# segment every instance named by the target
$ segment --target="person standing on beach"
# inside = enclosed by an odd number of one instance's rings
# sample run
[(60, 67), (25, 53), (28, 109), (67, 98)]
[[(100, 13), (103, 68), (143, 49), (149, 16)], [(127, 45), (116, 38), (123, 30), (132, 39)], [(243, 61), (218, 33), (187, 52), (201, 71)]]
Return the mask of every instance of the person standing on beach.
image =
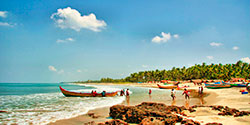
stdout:
[(129, 89), (127, 89), (126, 92), (126, 96), (129, 96)]
[(124, 90), (121, 90), (120, 92), (120, 96), (123, 96), (124, 94)]
[(185, 99), (189, 99), (189, 94), (187, 90), (188, 89), (184, 89), (184, 91), (182, 95), (186, 94), (185, 95)]
[(172, 100), (175, 100), (176, 96), (175, 95), (176, 93), (174, 89), (172, 89), (171, 94)]
[(153, 90), (149, 89), (149, 95), (151, 95), (152, 91)]

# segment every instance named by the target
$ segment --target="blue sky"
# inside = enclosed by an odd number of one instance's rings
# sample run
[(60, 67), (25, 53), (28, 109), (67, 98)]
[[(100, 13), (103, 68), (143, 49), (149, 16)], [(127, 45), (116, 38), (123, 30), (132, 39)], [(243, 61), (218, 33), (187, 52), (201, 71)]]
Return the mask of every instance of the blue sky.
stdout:
[(234, 63), (240, 60), (250, 63), (250, 52), (249, 48), (250, 44), (250, 0), (204, 0), (200, 1), (194, 0), (164, 0), (160, 1), (130, 0), (126, 1), (116, 0), (76, 0), (72, 1), (66, 0), (27, 0), (23, 1), (17, 0), (1, 0), (0, 7), (0, 82), (52, 82), (86, 80), (96, 80), (104, 77), (119, 78), (123, 78), (134, 72), (159, 69), (171, 69), (173, 66), (178, 67), (189, 66), (206, 62), (207, 64), (214, 63)]

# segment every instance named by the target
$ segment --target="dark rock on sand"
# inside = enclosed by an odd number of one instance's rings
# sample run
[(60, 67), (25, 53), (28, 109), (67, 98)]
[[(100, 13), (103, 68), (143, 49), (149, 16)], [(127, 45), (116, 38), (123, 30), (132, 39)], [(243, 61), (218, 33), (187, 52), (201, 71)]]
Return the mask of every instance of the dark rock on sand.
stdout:
[(222, 125), (222, 123), (218, 123), (214, 122), (212, 123), (208, 123), (204, 125)]
[(191, 119), (185, 119), (187, 120), (183, 120), (182, 119), (181, 124), (186, 125), (200, 125), (200, 122), (196, 121), (194, 121)]
[(175, 114), (172, 114), (172, 112), (179, 114), (185, 109), (187, 109), (185, 107), (171, 106), (166, 106), (166, 105), (162, 103), (157, 103), (145, 102), (136, 106), (132, 106), (116, 105), (111, 107), (110, 110), (110, 116), (115, 119), (121, 119), (129, 123), (145, 124), (149, 122), (153, 122), (151, 120), (164, 123), (167, 124), (174, 124), (177, 122), (178, 122), (182, 121), (182, 117), (179, 116)]
[(246, 115), (250, 115), (250, 112), (248, 111), (240, 111), (234, 108), (230, 108), (226, 106), (225, 107), (221, 106), (211, 106), (213, 111), (214, 110), (220, 111), (221, 112), (217, 114), (220, 115), (224, 116), (227, 115), (237, 117)]
[(98, 125), (128, 125), (128, 123), (121, 120), (116, 119), (114, 120), (107, 121), (104, 123), (98, 123)]

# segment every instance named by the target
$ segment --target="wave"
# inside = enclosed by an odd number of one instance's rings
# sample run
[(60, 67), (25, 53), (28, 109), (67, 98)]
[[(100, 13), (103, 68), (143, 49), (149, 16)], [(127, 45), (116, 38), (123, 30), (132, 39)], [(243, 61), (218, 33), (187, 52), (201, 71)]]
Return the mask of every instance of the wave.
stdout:
[[(9, 113), (2, 113), (1, 118), (0, 124), (10, 124), (14, 123), (21, 124), (27, 124), (31, 123), (36, 124), (46, 124), (57, 121), (57, 120), (70, 118), (85, 114), (90, 110), (114, 105), (122, 103), (125, 99), (125, 97), (116, 96), (114, 97), (64, 97), (62, 93), (56, 92), (58, 93), (45, 93), (41, 94), (23, 95), (16, 95), (0, 96), (0, 106), (1, 104), (0, 110), (6, 111)], [(94, 86), (96, 91), (100, 92), (104, 90), (109, 91), (116, 91), (121, 89), (104, 86)], [(87, 89), (83, 89), (81, 90), (73, 90), (76, 91), (92, 91)]]

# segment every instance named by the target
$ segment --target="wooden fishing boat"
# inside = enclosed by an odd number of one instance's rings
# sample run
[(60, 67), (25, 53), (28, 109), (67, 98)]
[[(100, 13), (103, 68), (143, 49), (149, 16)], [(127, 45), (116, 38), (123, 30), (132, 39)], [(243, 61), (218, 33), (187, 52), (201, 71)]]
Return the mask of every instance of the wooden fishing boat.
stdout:
[[(60, 86), (59, 87), (61, 91), (64, 95), (64, 96), (68, 97), (103, 97), (102, 94), (103, 93), (98, 93), (94, 96), (93, 95), (92, 93), (88, 93), (76, 92), (69, 91), (65, 89)], [(112, 97), (117, 95), (118, 91), (114, 92), (106, 92), (104, 97)]]
[(232, 86), (229, 84), (205, 84), (205, 87), (211, 89), (218, 89), (225, 88), (229, 88)]
[(157, 86), (161, 89), (174, 89), (178, 87), (175, 85), (161, 85), (157, 84)]

